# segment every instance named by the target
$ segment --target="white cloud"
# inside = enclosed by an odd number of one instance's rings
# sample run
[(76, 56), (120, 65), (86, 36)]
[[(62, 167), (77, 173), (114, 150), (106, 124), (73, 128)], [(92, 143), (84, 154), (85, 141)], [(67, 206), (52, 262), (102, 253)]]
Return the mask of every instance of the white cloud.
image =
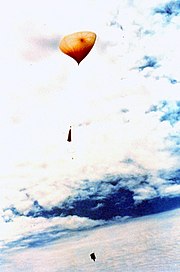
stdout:
[[(164, 24), (160, 19), (160, 15), (152, 15), (152, 9), (163, 1), (152, 1), (148, 2), (136, 1), (132, 2), (106, 1), (57, 1), (46, 2), (42, 1), (32, 1), (28, 3), (21, 1), (14, 3), (6, 2), (1, 13), (1, 34), (2, 40), (0, 52), (2, 75), (0, 90), (1, 94), (0, 106), (1, 110), (0, 121), (1, 132), (0, 137), (0, 182), (2, 194), (0, 201), (1, 210), (14, 206), (22, 213), (27, 214), (36, 200), (47, 209), (59, 204), (69, 197), (74, 195), (80, 187), (82, 180), (87, 179), (96, 181), (108, 174), (120, 174), (124, 175), (150, 173), (153, 177), (149, 184), (155, 183), (160, 187), (164, 181), (157, 178), (157, 172), (162, 169), (171, 170), (177, 168), (178, 164), (177, 157), (171, 153), (173, 146), (167, 139), (170, 135), (177, 134), (180, 126), (176, 123), (173, 128), (168, 122), (160, 122), (161, 112), (145, 114), (151, 106), (163, 100), (179, 100), (179, 89), (178, 84), (173, 85), (169, 83), (166, 77), (171, 76), (178, 79), (180, 68), (177, 61), (179, 57), (179, 44), (175, 41), (178, 19), (174, 17), (171, 24)], [(79, 30), (88, 30), (95, 31), (98, 37), (94, 47), (85, 61), (79, 66), (71, 59), (61, 53), (58, 48), (58, 41), (63, 35)], [(161, 66), (147, 77), (132, 68), (146, 55), (156, 57)], [(154, 190), (149, 186), (137, 189), (137, 194), (141, 199), (155, 196)], [(177, 187), (167, 187), (162, 190), (162, 194), (171, 194), (176, 191)], [(71, 124), (73, 141), (70, 145), (67, 141), (67, 133)], [(123, 30), (115, 26), (109, 26), (112, 19), (122, 26)], [(10, 210), (6, 210), (4, 216), (10, 219), (14, 216)], [(146, 30), (150, 30), (154, 33), (150, 35), (141, 34)], [(131, 159), (134, 163), (130, 165), (123, 162), (127, 159)], [(127, 108), (127, 113), (121, 110)], [(22, 223), (17, 220), (17, 225)]]
[[(177, 210), (137, 219), (124, 224), (118, 224), (110, 227), (100, 228), (90, 232), (84, 232), (69, 239), (62, 239), (43, 248), (32, 248), (22, 251), (10, 252), (7, 257), (8, 263), (3, 263), (1, 267), (3, 271), (35, 271), (39, 272), (44, 271), (59, 271), (57, 270), (71, 271), (75, 270), (82, 271), (94, 271), (95, 267), (99, 271), (118, 271), (120, 266), (125, 271), (139, 271), (139, 267), (148, 272), (158, 269), (162, 271), (166, 269), (168, 271), (177, 271), (179, 256), (178, 246), (179, 236), (179, 210)], [(95, 251), (97, 258), (95, 263), (90, 260), (89, 254)]]
[[(103, 225), (105, 223), (101, 220), (96, 220), (96, 221), (85, 218), (74, 216), (68, 216), (64, 218), (58, 218), (58, 217), (50, 219), (40, 218), (33, 218), (22, 216), (13, 219), (13, 222), (6, 223), (2, 222), (0, 222), (1, 234), (1, 246), (3, 246), (7, 244), (5, 243), (16, 241), (24, 237), (28, 237), (30, 235), (32, 237), (44, 232), (45, 231), (50, 232), (54, 230), (52, 229), (55, 229), (60, 232), (63, 230), (66, 230), (66, 232), (76, 230), (83, 230), (94, 227), (99, 225)], [(10, 212), (8, 213), (4, 216), (6, 216), (10, 215)]]
[(171, 197), (175, 196), (179, 196), (180, 194), (180, 185), (178, 184), (170, 184), (172, 185), (167, 184), (165, 185), (160, 187), (160, 189), (161, 195), (166, 196), (171, 196)]
[(157, 193), (152, 187), (146, 186), (144, 187), (143, 187), (135, 189), (135, 194), (134, 199), (136, 202), (141, 201), (147, 199), (151, 199), (155, 197), (157, 197)]

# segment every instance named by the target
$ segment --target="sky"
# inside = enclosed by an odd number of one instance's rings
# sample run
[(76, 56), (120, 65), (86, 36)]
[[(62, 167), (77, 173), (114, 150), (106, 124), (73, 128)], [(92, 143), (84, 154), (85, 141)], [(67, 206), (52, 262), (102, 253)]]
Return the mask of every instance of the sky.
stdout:
[[(0, 88), (1, 97), (0, 102), (0, 194), (0, 242), (1, 248), (26, 247), (33, 235), (32, 247), (38, 243), (42, 245), (71, 231), (76, 232), (101, 226), (114, 222), (120, 222), (127, 219), (156, 213), (178, 208), (180, 204), (180, 167), (179, 163), (180, 123), (180, 96), (179, 92), (180, 56), (180, 5), (179, 1), (142, 1), (138, 0), (110, 1), (79, 0), (75, 1), (34, 1), (26, 2), (18, 0), (16, 2), (6, 1), (0, 12), (1, 43), (0, 48), (1, 77)], [(79, 66), (73, 59), (59, 51), (59, 44), (63, 36), (77, 31), (92, 31), (96, 33), (97, 39), (92, 50)], [(72, 128), (72, 143), (67, 142), (67, 136), (70, 125)], [(41, 240), (38, 236), (40, 232), (44, 235)]]

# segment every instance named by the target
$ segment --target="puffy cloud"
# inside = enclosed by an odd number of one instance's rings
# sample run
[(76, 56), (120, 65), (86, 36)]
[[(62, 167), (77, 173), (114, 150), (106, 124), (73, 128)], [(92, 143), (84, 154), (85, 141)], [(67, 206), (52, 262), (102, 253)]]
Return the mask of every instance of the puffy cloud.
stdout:
[(146, 112), (159, 112), (160, 114), (160, 122), (167, 121), (172, 125), (173, 125), (179, 121), (180, 111), (179, 107), (180, 105), (179, 101), (169, 101), (163, 100), (165, 101), (160, 101), (158, 105), (152, 105), (148, 111)]
[(173, 196), (178, 196), (180, 193), (180, 184), (169, 185), (167, 184), (163, 186), (160, 188), (160, 193), (164, 196), (172, 197)]
[(174, 16), (178, 16), (180, 12), (180, 6), (179, 1), (172, 1), (168, 2), (163, 5), (159, 6), (154, 9), (155, 14), (159, 14), (163, 15), (166, 19), (168, 21), (170, 21)]
[(155, 57), (146, 56), (145, 55), (143, 59), (144, 63), (144, 64), (141, 65), (137, 68), (141, 71), (148, 67), (152, 68), (156, 68), (160, 65), (157, 64), (157, 61)]
[[(179, 45), (173, 41), (178, 28), (178, 21), (174, 10), (175, 6), (171, 5), (171, 22), (164, 24), (158, 11), (155, 16), (153, 10), (163, 2), (155, 0), (147, 2), (137, 1), (112, 2), (78, 1), (72, 3), (68, 2), (59, 10), (60, 1), (54, 1), (50, 3), (38, 2), (35, 10), (32, 1), (27, 5), (22, 3), (21, 9), (12, 5), (7, 16), (1, 16), (2, 24), (2, 40), (0, 53), (3, 66), (4, 75), (1, 81), (1, 109), (0, 124), (1, 130), (0, 141), (1, 167), (0, 176), (1, 193), (0, 206), (2, 223), (9, 226), (9, 234), (13, 228), (21, 237), (21, 229), (17, 230), (20, 225), (28, 231), (28, 224), (41, 231), (41, 226), (55, 226), (59, 219), (62, 223), (62, 229), (72, 225), (93, 226), (99, 223), (87, 218), (112, 220), (115, 216), (138, 216), (148, 212), (159, 211), (155, 206), (156, 200), (161, 208), (166, 201), (171, 209), (177, 205), (172, 202), (178, 195), (177, 176), (179, 135), (178, 114), (179, 86), (172, 80), (179, 80), (179, 66), (177, 62), (179, 58)], [(58, 43), (62, 35), (82, 29), (94, 30), (97, 34), (97, 41), (87, 62), (85, 60), (78, 68), (73, 61), (59, 52)], [(68, 130), (71, 124), (73, 139), (71, 145), (66, 141)], [(141, 73), (134, 68), (140, 60), (144, 61), (139, 65)], [(161, 175), (165, 170), (173, 175), (165, 176)], [(43, 13), (39, 13), (43, 5)], [(23, 244), (22, 236), (19, 241)], [(30, 242), (27, 237), (26, 245)]]
[(48, 243), (61, 238), (68, 237), (68, 235), (73, 235), (73, 231), (81, 231), (87, 229), (96, 227), (104, 224), (105, 222), (98, 220), (96, 221), (85, 218), (74, 216), (68, 216), (65, 218), (54, 218), (50, 219), (40, 218), (30, 218), (22, 216), (21, 217), (15, 218), (13, 222), (10, 221), (7, 223), (0, 222), (1, 226), (1, 248), (3, 252), (8, 250), (32, 247), (44, 246)]

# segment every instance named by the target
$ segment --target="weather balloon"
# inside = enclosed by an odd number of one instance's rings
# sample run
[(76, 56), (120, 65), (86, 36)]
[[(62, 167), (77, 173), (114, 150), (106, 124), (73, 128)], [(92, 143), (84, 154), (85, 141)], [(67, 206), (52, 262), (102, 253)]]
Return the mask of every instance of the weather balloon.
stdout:
[(78, 32), (71, 34), (64, 37), (62, 39), (59, 46), (60, 50), (65, 54), (69, 56), (75, 60), (78, 64), (86, 57), (91, 50), (95, 42), (96, 38), (96, 34), (92, 32)]

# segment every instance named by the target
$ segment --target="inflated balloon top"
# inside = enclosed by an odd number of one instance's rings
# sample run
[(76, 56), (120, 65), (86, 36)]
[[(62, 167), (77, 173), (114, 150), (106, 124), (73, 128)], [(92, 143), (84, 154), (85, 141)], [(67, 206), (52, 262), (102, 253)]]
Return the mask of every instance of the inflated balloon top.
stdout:
[(64, 37), (63, 38), (60, 43), (59, 47), (61, 51), (71, 57), (79, 64), (88, 54), (92, 48), (95, 42), (96, 38), (96, 34), (92, 32), (77, 32), (72, 34), (71, 34)]

